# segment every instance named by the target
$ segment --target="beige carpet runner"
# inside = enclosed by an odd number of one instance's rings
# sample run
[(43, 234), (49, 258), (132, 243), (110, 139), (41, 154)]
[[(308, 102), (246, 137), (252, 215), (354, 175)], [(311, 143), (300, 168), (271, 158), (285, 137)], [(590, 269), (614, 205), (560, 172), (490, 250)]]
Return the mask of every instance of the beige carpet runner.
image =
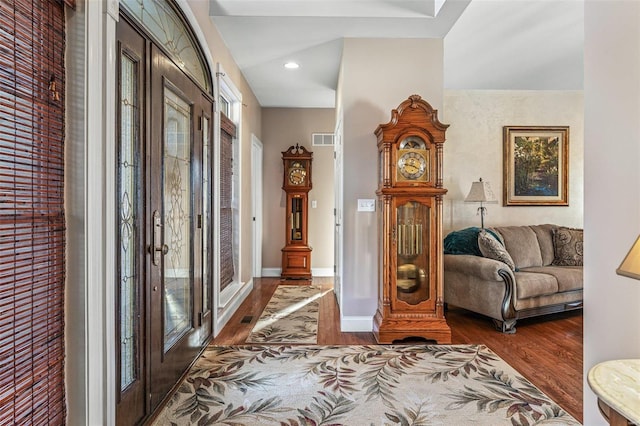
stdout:
[(263, 346), (214, 346), (207, 349), (156, 420), (155, 425), (333, 425), (488, 425), (580, 425), (577, 421), (484, 345), (344, 346)]
[(279, 285), (274, 293), (251, 332), (246, 341), (248, 343), (258, 343), (279, 344), (283, 343), (300, 344), (317, 344), (317, 335), (319, 304), (319, 300), (323, 293), (318, 286)]

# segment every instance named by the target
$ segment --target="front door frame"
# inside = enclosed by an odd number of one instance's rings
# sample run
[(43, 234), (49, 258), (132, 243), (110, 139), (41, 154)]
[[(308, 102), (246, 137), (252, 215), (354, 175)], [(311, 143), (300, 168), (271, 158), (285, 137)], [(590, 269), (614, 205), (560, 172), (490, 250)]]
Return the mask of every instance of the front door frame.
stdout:
[[(65, 182), (73, 183), (65, 185), (65, 202), (67, 218), (67, 259), (66, 282), (65, 336), (66, 334), (65, 365), (67, 389), (67, 423), (72, 424), (115, 424), (116, 401), (115, 364), (115, 290), (113, 285), (116, 275), (114, 252), (116, 244), (116, 161), (114, 148), (116, 141), (116, 76), (114, 72), (117, 56), (116, 25), (119, 19), (119, 4), (117, 0), (108, 0), (104, 2), (91, 1), (77, 2), (75, 10), (67, 14), (66, 39), (67, 64), (66, 68), (67, 90), (65, 154), (69, 160), (65, 162)], [(205, 37), (192, 10), (181, 0), (176, 2), (194, 33), (208, 65), (212, 71), (214, 62)]]

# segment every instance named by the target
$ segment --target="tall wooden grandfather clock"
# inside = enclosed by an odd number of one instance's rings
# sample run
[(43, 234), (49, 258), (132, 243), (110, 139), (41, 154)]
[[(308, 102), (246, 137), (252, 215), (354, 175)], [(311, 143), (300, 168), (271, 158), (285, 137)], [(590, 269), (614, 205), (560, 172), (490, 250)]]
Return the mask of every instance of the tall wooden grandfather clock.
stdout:
[(284, 174), (283, 189), (286, 194), (285, 227), (285, 245), (282, 249), (282, 278), (297, 279), (311, 279), (311, 253), (312, 249), (308, 244), (308, 193), (312, 188), (312, 163), (313, 153), (296, 144), (282, 153), (282, 157), (284, 165)]
[(392, 111), (390, 123), (379, 125), (375, 131), (379, 156), (379, 181), (377, 190), (379, 231), (379, 297), (377, 310), (374, 319), (373, 331), (378, 343), (387, 343), (411, 337), (420, 337), (440, 343), (451, 343), (451, 331), (444, 317), (443, 306), (443, 263), (442, 217), (443, 197), (448, 191), (442, 187), (443, 146), (447, 125), (440, 122), (434, 109), (418, 95), (412, 95)]

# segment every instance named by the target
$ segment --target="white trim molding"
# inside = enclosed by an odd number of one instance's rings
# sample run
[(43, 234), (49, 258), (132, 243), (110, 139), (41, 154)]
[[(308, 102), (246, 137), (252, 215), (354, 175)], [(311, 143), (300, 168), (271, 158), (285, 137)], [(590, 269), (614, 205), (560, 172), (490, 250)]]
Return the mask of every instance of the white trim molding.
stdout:
[(214, 337), (217, 336), (227, 323), (232, 316), (237, 310), (253, 289), (254, 286), (253, 279), (252, 279), (243, 285), (234, 293), (234, 297), (226, 303), (224, 309), (218, 309), (218, 313), (214, 327)]
[[(334, 275), (333, 268), (312, 268), (312, 277), (333, 277)], [(261, 277), (281, 277), (281, 268), (262, 268), (261, 271), (262, 272)]]
[(312, 276), (315, 277), (333, 277), (334, 275), (334, 271), (332, 267), (330, 268), (312, 268)]
[(262, 268), (262, 272), (261, 276), (264, 277), (280, 277), (281, 275), (281, 268)]
[(67, 392), (67, 423), (77, 425), (115, 425), (115, 313), (114, 306), (115, 258), (115, 150), (116, 42), (117, 2), (78, 2), (75, 10), (67, 9), (67, 40), (66, 79), (75, 83), (66, 85), (66, 116), (67, 136), (65, 142), (65, 203), (67, 230), (67, 253), (65, 325), (66, 342), (65, 377)]
[(373, 329), (373, 316), (342, 316), (341, 319), (341, 332), (371, 332)]

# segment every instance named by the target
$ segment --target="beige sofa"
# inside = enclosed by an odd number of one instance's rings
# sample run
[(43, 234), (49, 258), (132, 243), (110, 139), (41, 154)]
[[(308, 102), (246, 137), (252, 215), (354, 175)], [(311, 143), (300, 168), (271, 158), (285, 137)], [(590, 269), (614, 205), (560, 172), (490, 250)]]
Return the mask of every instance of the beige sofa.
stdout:
[(582, 231), (547, 224), (530, 226), (512, 226), (491, 228), (502, 243), (515, 264), (515, 271), (502, 261), (471, 254), (447, 254), (447, 239), (445, 239), (444, 272), (444, 297), (446, 305), (454, 305), (492, 318), (498, 329), (505, 333), (515, 333), (515, 324), (518, 319), (582, 308), (583, 294), (583, 266), (557, 266), (568, 264), (559, 259), (558, 251), (564, 243), (563, 239), (572, 239), (571, 234), (565, 234), (564, 230), (579, 231), (579, 241), (577, 245), (579, 253), (573, 255), (573, 260), (567, 263), (582, 265)]

